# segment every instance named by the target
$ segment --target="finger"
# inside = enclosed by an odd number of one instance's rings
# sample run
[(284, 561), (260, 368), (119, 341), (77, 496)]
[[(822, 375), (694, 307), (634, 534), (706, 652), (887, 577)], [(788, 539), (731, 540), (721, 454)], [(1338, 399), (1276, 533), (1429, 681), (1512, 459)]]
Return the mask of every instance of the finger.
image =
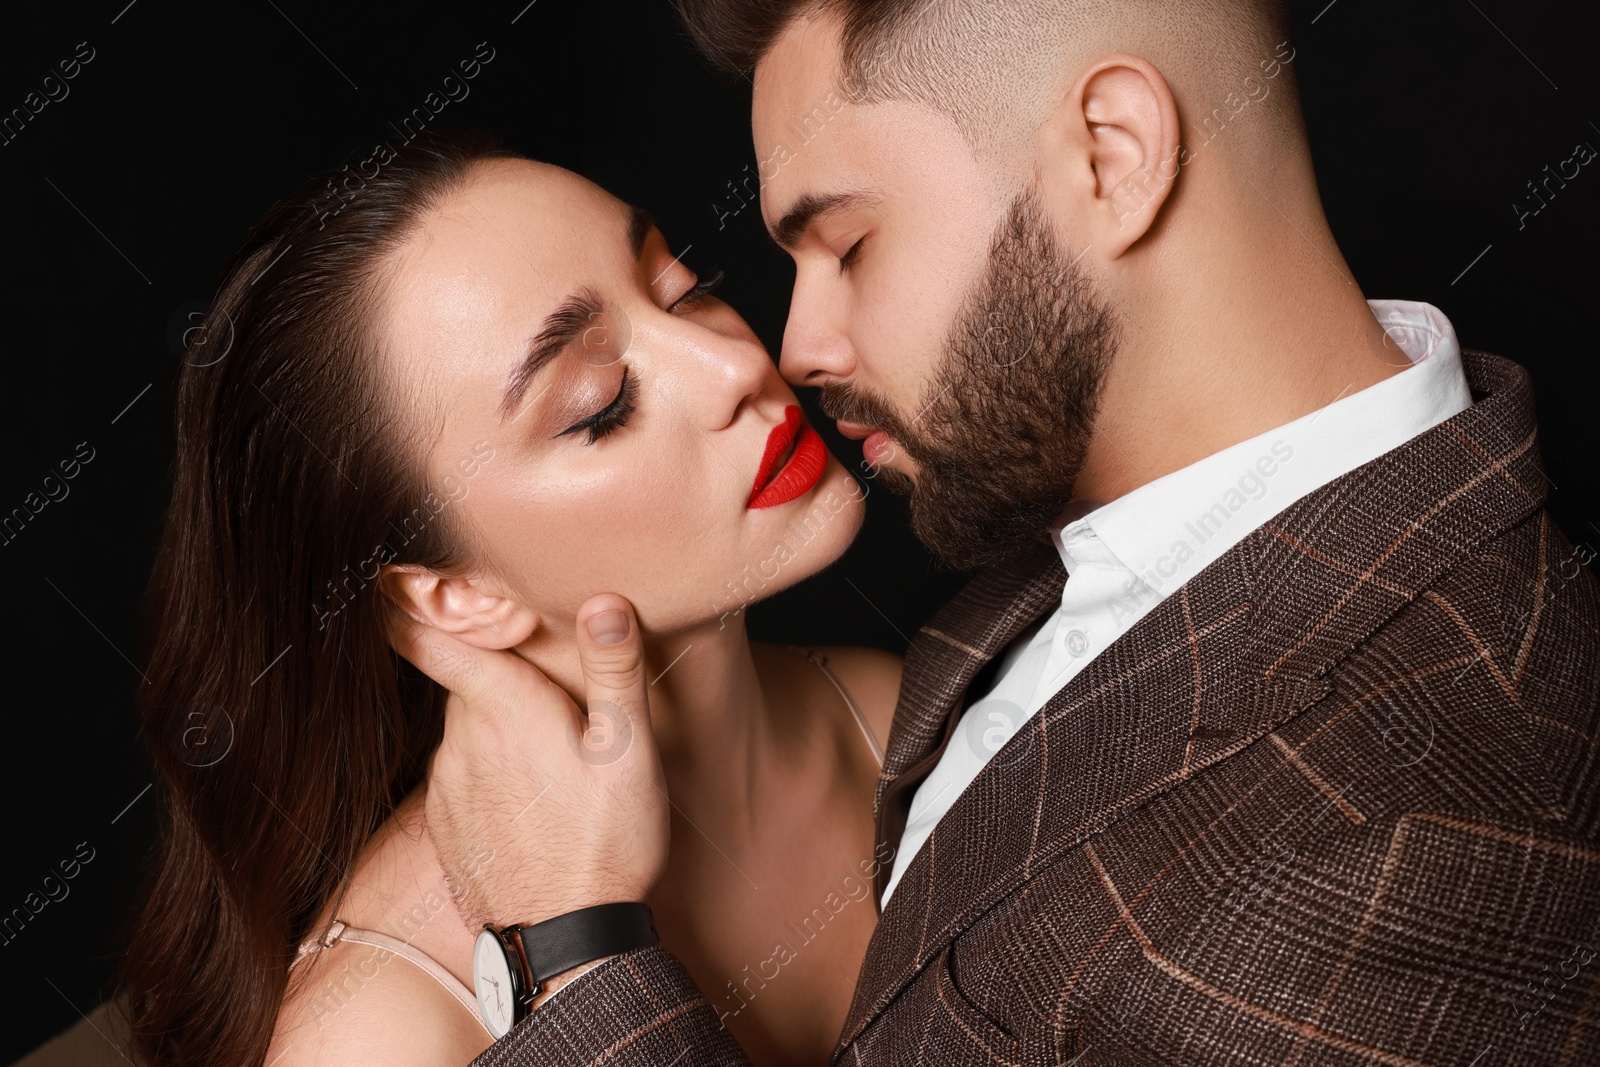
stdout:
[(486, 673), (483, 661), (488, 653), (453, 638), (434, 627), (421, 622), (402, 610), (389, 611), (387, 632), (391, 647), (403, 658), (444, 688), (465, 698), (475, 697), (482, 692)]
[(582, 754), (588, 762), (607, 763), (622, 757), (636, 739), (651, 737), (642, 638), (631, 604), (618, 594), (602, 594), (590, 599), (580, 608), (577, 618), (579, 652), (585, 680), (585, 701), (588, 718)]
[(464, 705), (477, 711), (512, 711), (532, 701), (559, 698), (560, 703), (575, 715), (577, 709), (567, 697), (532, 664), (513, 651), (479, 647), (421, 621), (402, 610), (391, 611), (388, 630), (391, 647), (430, 678), (461, 699), (447, 703), (447, 716)]

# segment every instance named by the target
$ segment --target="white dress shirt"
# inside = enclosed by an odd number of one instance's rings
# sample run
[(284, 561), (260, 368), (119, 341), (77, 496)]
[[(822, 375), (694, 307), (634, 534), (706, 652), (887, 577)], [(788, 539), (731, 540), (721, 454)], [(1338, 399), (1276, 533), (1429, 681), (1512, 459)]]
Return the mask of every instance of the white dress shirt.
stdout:
[(1421, 302), (1373, 300), (1368, 304), (1390, 339), (1413, 363), (1405, 370), (1276, 429), (1237, 444), (1148, 483), (1104, 505), (1079, 504), (1069, 508), (1051, 535), (1069, 576), (1058, 608), (1019, 634), (1004, 653), (994, 687), (967, 708), (938, 763), (915, 792), (882, 903), (886, 905), (905, 870), (943, 816), (994, 755), (1058, 690), (1155, 606), (1256, 529), (1306, 495), (1467, 408), (1472, 403), (1453, 326), (1437, 308)]

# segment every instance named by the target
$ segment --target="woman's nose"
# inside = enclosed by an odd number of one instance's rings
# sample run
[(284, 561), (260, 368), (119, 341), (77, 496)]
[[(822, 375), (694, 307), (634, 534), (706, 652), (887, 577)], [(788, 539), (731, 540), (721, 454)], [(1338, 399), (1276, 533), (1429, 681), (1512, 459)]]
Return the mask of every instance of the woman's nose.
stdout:
[(745, 402), (769, 390), (774, 370), (772, 359), (755, 338), (737, 338), (718, 335), (697, 345), (699, 357), (692, 362), (693, 377), (683, 383), (681, 402), (693, 413), (693, 421), (704, 430), (722, 429), (736, 420)]

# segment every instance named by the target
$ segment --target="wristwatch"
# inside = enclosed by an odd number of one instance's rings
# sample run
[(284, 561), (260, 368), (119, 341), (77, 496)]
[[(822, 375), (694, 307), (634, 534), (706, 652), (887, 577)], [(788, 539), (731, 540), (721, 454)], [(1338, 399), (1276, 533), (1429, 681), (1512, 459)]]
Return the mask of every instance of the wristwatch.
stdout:
[(473, 956), (473, 980), (481, 1018), (492, 1036), (498, 1039), (529, 1013), (546, 980), (592, 960), (659, 944), (650, 909), (642, 902), (602, 904), (574, 911), (529, 926), (511, 925), (498, 930), (488, 923), (476, 939)]

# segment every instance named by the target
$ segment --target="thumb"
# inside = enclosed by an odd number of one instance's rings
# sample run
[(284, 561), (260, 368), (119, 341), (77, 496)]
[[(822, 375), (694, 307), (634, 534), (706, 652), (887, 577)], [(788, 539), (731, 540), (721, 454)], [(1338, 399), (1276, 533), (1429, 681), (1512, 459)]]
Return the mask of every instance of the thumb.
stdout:
[(631, 604), (618, 594), (603, 594), (593, 597), (580, 607), (577, 617), (578, 644), (585, 681), (585, 702), (588, 719), (580, 753), (587, 762), (599, 764), (610, 763), (624, 756), (636, 739), (651, 737), (642, 638)]
[(462, 697), (475, 697), (482, 688), (485, 678), (485, 664), (491, 658), (489, 654), (452, 638), (414, 618), (403, 610), (394, 607), (387, 615), (387, 633), (391, 647), (403, 658), (444, 688)]

